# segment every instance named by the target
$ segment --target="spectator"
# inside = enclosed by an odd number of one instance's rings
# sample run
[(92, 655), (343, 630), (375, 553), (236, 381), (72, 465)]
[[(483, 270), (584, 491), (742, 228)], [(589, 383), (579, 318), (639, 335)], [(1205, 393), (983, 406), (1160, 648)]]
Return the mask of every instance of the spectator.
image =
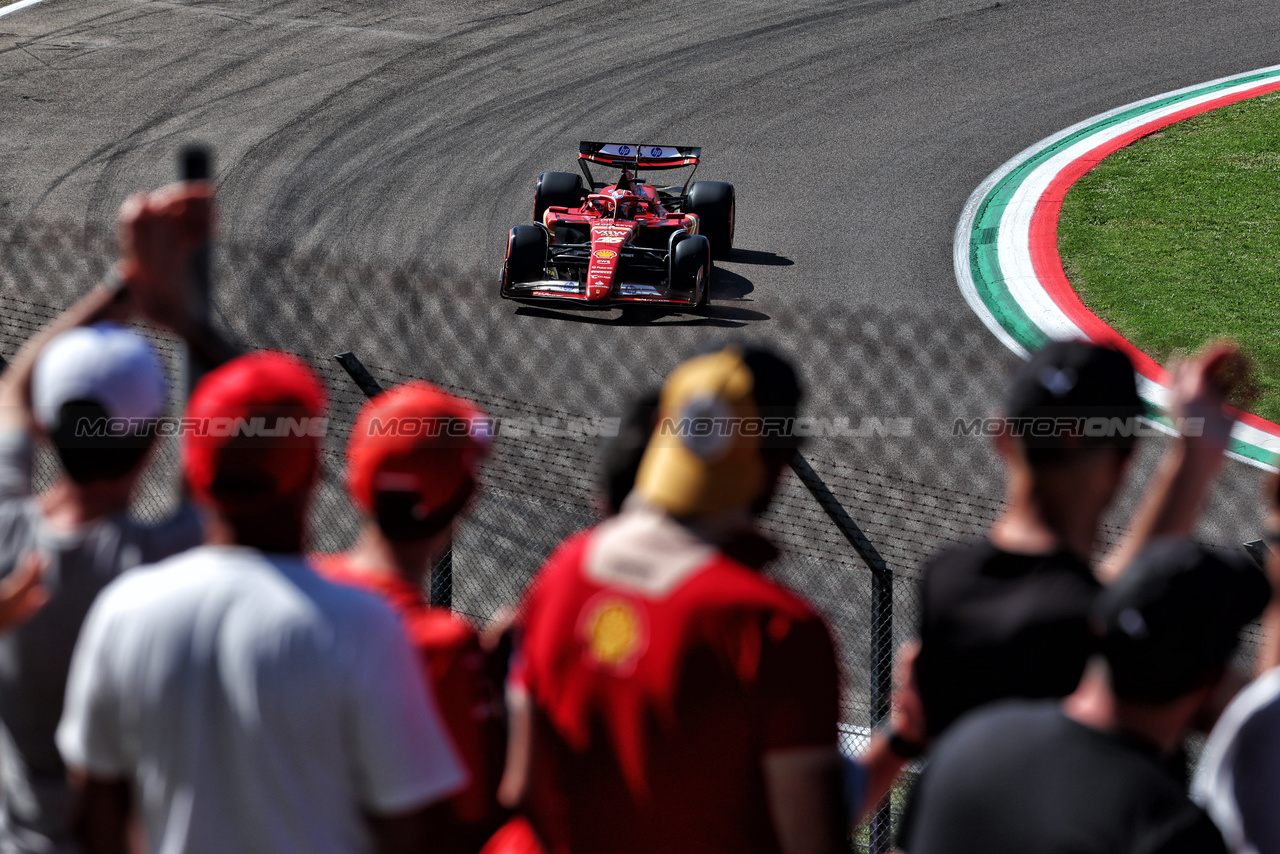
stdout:
[[(132, 197), (120, 211), (121, 274), (83, 297), (24, 345), (0, 378), (0, 576), (18, 599), (12, 619), (29, 621), (0, 639), (0, 767), (4, 768), (0, 816), (0, 850), (8, 852), (66, 852), (74, 849), (65, 817), (70, 796), (65, 769), (54, 742), (73, 646), (90, 603), (102, 588), (126, 568), (165, 558), (201, 542), (199, 515), (188, 505), (160, 524), (145, 525), (128, 518), (131, 496), (149, 457), (157, 418), (165, 413), (166, 380), (162, 364), (147, 339), (117, 323), (135, 314), (178, 333), (207, 363), (216, 364), (231, 350), (215, 333), (195, 320), (183, 286), (191, 248), (207, 238), (211, 197), (207, 184), (174, 186), (154, 194)], [(50, 439), (62, 471), (41, 495), (31, 496), (34, 440), (40, 435)], [(123, 435), (82, 436), (78, 430), (108, 417), (125, 420)]]
[[(505, 826), (488, 851), (526, 850), (538, 839), (550, 852), (834, 852), (845, 850), (839, 753), (835, 742), (839, 697), (836, 657), (826, 626), (807, 604), (757, 572), (777, 552), (753, 527), (752, 516), (764, 511), (797, 443), (789, 432), (765, 438), (745, 427), (795, 415), (801, 392), (791, 366), (766, 351), (731, 347), (689, 360), (672, 372), (661, 393), (659, 426), (644, 455), (633, 492), (621, 514), (563, 543), (542, 567), (522, 606), (522, 644), (511, 681), (512, 745), (500, 795), (508, 804), (522, 803), (530, 823)], [(732, 425), (706, 434), (682, 424)]]
[(264, 853), (425, 851), (437, 803), (459, 791), (466, 781), (397, 617), (377, 596), (321, 579), (300, 556), (309, 500), (319, 474), (325, 391), (316, 375), (295, 357), (269, 352), (242, 356), (206, 376), (192, 394), (186, 417), (199, 428), (184, 435), (183, 466), (190, 490), (209, 515), (208, 545), (117, 579), (94, 602), (75, 653), (58, 744), (78, 786), (78, 830), (87, 852), (123, 852), (134, 791), (150, 851)]
[(1269, 479), (1268, 532), (1265, 539), (1269, 547), (1266, 563), (1273, 594), (1263, 618), (1263, 645), (1257, 656), (1258, 680), (1234, 698), (1214, 727), (1202, 753), (1193, 784), (1193, 794), (1213, 818), (1233, 854), (1280, 854), (1280, 812), (1276, 808), (1276, 771), (1280, 766), (1280, 551), (1280, 476)]
[(398, 612), (427, 679), (432, 683), (442, 716), (471, 777), (469, 787), (451, 799), (451, 820), (443, 830), (455, 850), (477, 852), (502, 820), (495, 797), (505, 751), (505, 717), (501, 699), (501, 676), (492, 672), (474, 626), (445, 608), (432, 608), (424, 595), (432, 568), (451, 545), (453, 526), (473, 495), (477, 481), (476, 465), (487, 449), (490, 427), (485, 415), (473, 405), (424, 382), (412, 382), (381, 394), (362, 408), (347, 444), (347, 476), (351, 499), (363, 517), (359, 539), (350, 552), (319, 558), (318, 569), (332, 580), (356, 585), (380, 595)]
[[(924, 741), (924, 722), (912, 671), (919, 644), (914, 642), (901, 649), (895, 669), (890, 729), (875, 733), (862, 753), (858, 757), (842, 756), (845, 799), (848, 814), (855, 823), (877, 806), (892, 787), (903, 769), (919, 752), (914, 746)], [(600, 489), (595, 500), (599, 517), (607, 518), (618, 514), (632, 489), (658, 416), (659, 390), (653, 389), (636, 398), (621, 420), (618, 433), (602, 444)]]
[(995, 704), (966, 716), (940, 740), (916, 786), (899, 841), (906, 854), (987, 854), (1131, 852), (1210, 854), (1224, 850), (1222, 839), (1207, 816), (1187, 798), (1183, 784), (1169, 773), (1164, 759), (1178, 749), (1196, 719), (1215, 699), (1241, 628), (1261, 612), (1270, 594), (1265, 576), (1243, 556), (1214, 554), (1185, 540), (1159, 540), (1143, 551), (1126, 573), (1097, 599), (1093, 612), (1105, 663), (1089, 670), (1076, 692), (1064, 702), (1016, 700)]
[[(1006, 403), (1007, 429), (997, 437), (997, 447), (1006, 470), (1006, 505), (984, 541), (945, 549), (924, 565), (920, 587), (920, 644), (915, 672), (930, 737), (937, 737), (966, 711), (1005, 697), (1060, 698), (1075, 690), (1093, 648), (1086, 623), (1088, 611), (1102, 584), (1091, 568), (1100, 522), (1122, 483), (1136, 439), (1133, 428), (1144, 407), (1137, 393), (1132, 365), (1123, 353), (1101, 346), (1074, 341), (1050, 343), (1016, 374)], [(1180, 369), (1174, 382), (1172, 410), (1195, 428), (1170, 446), (1120, 546), (1104, 563), (1100, 573), (1107, 578), (1151, 538), (1189, 533), (1202, 498), (1220, 466), (1232, 422), (1222, 404), (1237, 379), (1228, 375), (1236, 357), (1233, 348), (1219, 345)], [(1035, 435), (1046, 423), (1054, 428), (1047, 437)], [(1094, 428), (1111, 424), (1122, 429), (1109, 433)]]
[(1280, 851), (1280, 811), (1276, 809), (1277, 771), (1280, 766), (1280, 668), (1273, 668), (1235, 697), (1214, 728), (1202, 754), (1193, 783), (1193, 795), (1204, 807), (1222, 833), (1228, 850), (1235, 854), (1273, 854)]

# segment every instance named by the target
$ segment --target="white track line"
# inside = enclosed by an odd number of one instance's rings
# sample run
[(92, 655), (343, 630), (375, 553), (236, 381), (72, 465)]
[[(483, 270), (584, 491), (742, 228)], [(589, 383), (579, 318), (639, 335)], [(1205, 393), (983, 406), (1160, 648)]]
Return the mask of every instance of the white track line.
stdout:
[(0, 7), (0, 17), (4, 16), (44, 1), (45, 0), (18, 0), (18, 1), (2, 7)]
[[(1075, 338), (1085, 336), (1040, 286), (1031, 261), (1029, 227), (1036, 205), (1052, 180), (1075, 160), (1110, 139), (1191, 106), (1263, 85), (1265, 81), (1255, 80), (1177, 100), (1081, 138), (1023, 178), (998, 222), (997, 259), (1010, 296), (1033, 323), (1052, 338)], [(1136, 108), (1243, 78), (1280, 72), (1279, 64), (1163, 93), (1107, 111), (1063, 130), (1025, 149), (986, 178), (966, 201), (955, 234), (952, 256), (958, 283), (967, 302), (1000, 341), (1024, 359), (1029, 355), (1002, 326), (978, 293), (972, 278), (969, 252), (979, 208), (996, 185), (1027, 160), (1071, 136)], [(1232, 433), (1237, 440), (1280, 455), (1280, 443), (1274, 435), (1239, 421)], [(1140, 395), (1161, 410), (1167, 409), (1169, 389), (1139, 374), (1137, 378)], [(1259, 468), (1274, 471), (1272, 466), (1232, 453), (1232, 457)], [(1168, 429), (1153, 421), (1157, 429)]]
[(1166, 117), (1220, 98), (1249, 91), (1272, 82), (1255, 80), (1232, 87), (1207, 92), (1195, 97), (1177, 101), (1101, 129), (1077, 141), (1045, 161), (1025, 177), (1011, 197), (999, 225), (998, 257), (1010, 293), (1026, 315), (1052, 339), (1065, 339), (1087, 337), (1066, 315), (1049, 293), (1041, 287), (1034, 269), (1031, 252), (1030, 226), (1041, 198), (1058, 175), (1095, 148), (1123, 135)]

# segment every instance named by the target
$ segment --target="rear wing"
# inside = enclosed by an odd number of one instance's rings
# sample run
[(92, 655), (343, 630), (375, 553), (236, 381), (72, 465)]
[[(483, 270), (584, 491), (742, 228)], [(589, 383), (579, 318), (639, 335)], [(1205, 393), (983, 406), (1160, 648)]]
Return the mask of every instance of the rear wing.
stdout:
[(646, 145), (581, 141), (579, 152), (580, 160), (612, 167), (651, 170), (674, 169), (683, 167), (696, 166), (701, 155), (701, 147)]

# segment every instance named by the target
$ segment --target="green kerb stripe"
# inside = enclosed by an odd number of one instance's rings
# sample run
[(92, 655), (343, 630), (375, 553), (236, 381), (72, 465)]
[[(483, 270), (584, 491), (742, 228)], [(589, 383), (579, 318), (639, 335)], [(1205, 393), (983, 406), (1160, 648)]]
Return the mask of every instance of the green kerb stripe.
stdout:
[[(1271, 70), (1224, 81), (1141, 105), (1096, 122), (1048, 146), (1021, 163), (992, 188), (979, 206), (969, 241), (969, 263), (975, 288), (986, 306), (1005, 330), (1021, 345), (1029, 351), (1034, 351), (1045, 344), (1049, 337), (1028, 317), (1008, 291), (998, 262), (996, 242), (1000, 221), (1011, 197), (1032, 171), (1059, 152), (1104, 129), (1165, 107), (1203, 95), (1255, 82), (1263, 82), (1275, 78), (1278, 72)], [(1258, 458), (1241, 450), (1243, 455)]]
[[(1280, 77), (1280, 72), (1273, 69), (1203, 86), (1193, 90), (1140, 105), (1096, 122), (1049, 145), (1019, 164), (998, 182), (980, 203), (969, 238), (969, 265), (975, 289), (987, 308), (1005, 330), (1026, 350), (1034, 351), (1047, 343), (1048, 337), (1026, 314), (1005, 285), (997, 251), (1000, 222), (1013, 195), (1030, 174), (1042, 164), (1066, 148), (1107, 128), (1168, 106), (1216, 92), (1256, 82), (1261, 83)], [(1275, 465), (1275, 454), (1232, 437), (1227, 450), (1242, 457), (1267, 465)], [(1173, 424), (1166, 414), (1147, 401), (1147, 418), (1171, 428)]]
[[(1276, 463), (1275, 453), (1253, 445), (1232, 437), (1228, 442), (1227, 450), (1242, 457), (1270, 466)], [(1144, 401), (1146, 412), (1144, 413), (1146, 418), (1170, 429), (1175, 429), (1172, 419), (1163, 411), (1158, 409), (1148, 401)]]

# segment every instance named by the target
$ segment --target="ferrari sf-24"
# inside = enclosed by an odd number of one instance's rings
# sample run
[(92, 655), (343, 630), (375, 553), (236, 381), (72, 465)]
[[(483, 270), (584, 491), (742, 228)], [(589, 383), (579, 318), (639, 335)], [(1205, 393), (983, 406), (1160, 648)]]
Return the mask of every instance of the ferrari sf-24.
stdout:
[[(735, 205), (734, 185), (716, 181), (691, 182), (702, 151), (698, 147), (580, 142), (578, 161), (582, 174), (544, 171), (538, 178), (534, 199), (534, 224), (512, 227), (501, 277), (501, 297), (531, 303), (569, 303), (581, 308), (652, 304), (699, 308), (709, 302), (714, 258), (726, 258), (733, 246)], [(647, 182), (640, 173), (679, 169), (691, 168), (683, 185), (661, 186)], [(613, 184), (596, 179), (588, 163), (620, 170)]]

